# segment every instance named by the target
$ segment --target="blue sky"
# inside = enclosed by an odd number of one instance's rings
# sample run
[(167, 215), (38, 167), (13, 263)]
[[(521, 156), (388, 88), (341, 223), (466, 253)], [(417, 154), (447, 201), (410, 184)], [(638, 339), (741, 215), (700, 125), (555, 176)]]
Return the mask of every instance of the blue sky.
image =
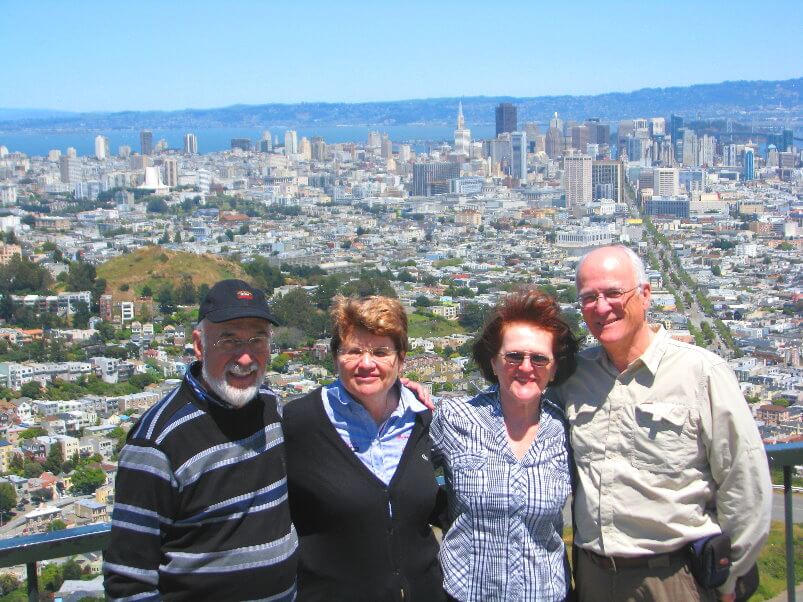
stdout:
[(0, 49), (3, 59), (0, 107), (58, 109), (72, 111), (168, 110), (277, 102), (351, 102), (463, 96), (588, 94), (744, 79), (785, 79), (803, 76), (803, 1), (615, 1), (487, 1), (415, 0), (395, 1), (302, 0), (136, 1), (0, 0)]

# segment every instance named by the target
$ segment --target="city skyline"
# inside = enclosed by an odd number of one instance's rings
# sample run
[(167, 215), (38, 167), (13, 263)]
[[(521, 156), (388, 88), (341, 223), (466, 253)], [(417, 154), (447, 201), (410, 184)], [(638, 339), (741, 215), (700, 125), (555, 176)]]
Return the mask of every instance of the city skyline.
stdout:
[[(595, 14), (593, 4), (581, 2), (561, 7), (559, 14), (538, 3), (509, 2), (497, 9), (516, 18), (491, 21), (485, 6), (475, 2), (432, 4), (415, 1), (400, 11), (394, 6), (348, 2), (332, 5), (314, 1), (295, 5), (268, 5), (244, 0), (223, 6), (210, 2), (195, 2), (191, 13), (175, 5), (147, 1), (135, 7), (88, 2), (73, 6), (47, 2), (9, 7), (0, 29), (0, 49), (21, 58), (6, 65), (6, 84), (0, 92), (0, 107), (73, 111), (170, 110), (270, 103), (387, 101), (412, 98), (495, 96), (588, 95), (724, 81), (790, 79), (803, 74), (803, 60), (795, 44), (803, 21), (803, 12), (797, 3), (781, 2), (765, 15), (748, 2), (734, 2), (725, 8), (682, 1), (673, 4), (671, 13), (663, 6), (630, 6), (624, 2), (609, 2), (603, 14)], [(671, 40), (671, 52), (646, 52), (652, 35)], [(766, 61), (769, 52), (782, 60)]]

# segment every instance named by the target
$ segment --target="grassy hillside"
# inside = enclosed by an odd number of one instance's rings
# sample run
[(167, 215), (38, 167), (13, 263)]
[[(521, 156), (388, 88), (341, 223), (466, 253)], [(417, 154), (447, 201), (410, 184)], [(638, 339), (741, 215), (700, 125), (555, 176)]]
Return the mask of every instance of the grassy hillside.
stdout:
[[(178, 285), (185, 276), (189, 276), (196, 287), (204, 283), (210, 285), (224, 278), (244, 278), (245, 274), (240, 266), (228, 260), (207, 254), (203, 255), (166, 250), (158, 246), (148, 246), (139, 249), (133, 253), (119, 256), (97, 267), (97, 277), (106, 279), (107, 285), (106, 292), (114, 295), (115, 299), (132, 300), (136, 298), (144, 286), (149, 285), (155, 294), (166, 281)], [(128, 291), (121, 291), (119, 287), (128, 284)]]

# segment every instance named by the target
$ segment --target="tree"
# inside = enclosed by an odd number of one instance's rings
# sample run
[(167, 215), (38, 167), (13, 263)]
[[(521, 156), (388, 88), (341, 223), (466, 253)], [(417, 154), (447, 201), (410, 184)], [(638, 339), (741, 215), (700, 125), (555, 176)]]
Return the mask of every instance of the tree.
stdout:
[(74, 558), (69, 558), (62, 566), (62, 573), (65, 580), (80, 580), (82, 576), (82, 571), (81, 567)]
[(265, 257), (256, 257), (254, 260), (243, 265), (244, 269), (249, 276), (253, 285), (258, 288), (264, 291), (266, 295), (270, 295), (278, 287), (284, 285), (284, 278), (280, 270), (270, 264), (270, 263)]
[(17, 504), (16, 490), (12, 484), (7, 482), (0, 483), (0, 514), (5, 515), (9, 513)]
[(18, 439), (25, 440), (32, 439), (46, 434), (46, 432), (43, 428), (39, 427), (32, 427), (24, 430), (18, 435)]
[(58, 591), (63, 583), (64, 580), (62, 575), (60, 565), (53, 563), (51, 563), (44, 566), (41, 571), (39, 579), (39, 582), (44, 591), (53, 593)]
[(165, 283), (160, 289), (156, 296), (156, 299), (159, 304), (160, 311), (164, 314), (172, 314), (175, 310), (175, 303), (172, 285), (169, 283)]
[(722, 275), (721, 267), (719, 265), (716, 265), (712, 266), (711, 271), (714, 276), (719, 277)]
[(61, 445), (57, 444), (51, 444), (46, 461), (43, 465), (44, 469), (56, 475), (60, 474), (62, 470), (62, 466), (64, 463), (64, 459)]
[(12, 573), (2, 573), (0, 576), (0, 595), (6, 595), (17, 589), (19, 589), (22, 585), (18, 578)]
[(37, 462), (31, 461), (25, 461), (23, 469), (23, 476), (26, 478), (35, 478), (40, 476), (44, 471), (43, 466)]
[(302, 288), (295, 288), (273, 303), (272, 308), (275, 315), (283, 326), (299, 328), (307, 337), (315, 337), (321, 334), (321, 322), (315, 319), (319, 312), (312, 302), (310, 295)]
[(417, 307), (424, 308), (432, 306), (432, 301), (424, 295), (420, 295), (415, 298), (414, 305)]
[(30, 399), (40, 399), (42, 396), (41, 384), (37, 381), (32, 381), (23, 384), (20, 389), (21, 396), (32, 398)]
[(168, 206), (166, 202), (163, 198), (159, 197), (155, 197), (148, 201), (147, 206), (147, 212), (154, 213), (164, 213), (168, 212)]
[(487, 307), (477, 303), (467, 303), (462, 313), (458, 319), (460, 325), (469, 330), (478, 330), (484, 323)]
[(67, 283), (70, 291), (79, 291), (92, 290), (96, 279), (96, 270), (94, 265), (78, 261), (70, 263)]
[(287, 371), (287, 366), (289, 363), (291, 358), (288, 354), (282, 353), (273, 358), (271, 364), (271, 368), (273, 371), (283, 373)]
[(187, 276), (184, 276), (175, 294), (177, 303), (181, 305), (191, 305), (197, 303), (197, 293), (191, 277)]
[(53, 532), (62, 530), (66, 529), (67, 525), (63, 520), (59, 519), (53, 519), (49, 524), (47, 528), (48, 532)]
[(86, 329), (88, 326), (90, 316), (89, 305), (84, 301), (78, 301), (72, 319), (73, 327), (81, 329)]
[(72, 492), (77, 495), (88, 494), (94, 493), (96, 489), (105, 483), (106, 477), (104, 471), (98, 467), (84, 465), (76, 468), (73, 474), (72, 481)]

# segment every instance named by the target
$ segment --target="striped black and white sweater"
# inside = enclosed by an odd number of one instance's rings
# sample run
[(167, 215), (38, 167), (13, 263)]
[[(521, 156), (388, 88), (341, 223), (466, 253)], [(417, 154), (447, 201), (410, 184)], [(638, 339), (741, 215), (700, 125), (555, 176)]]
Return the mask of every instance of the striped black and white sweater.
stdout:
[(294, 599), (298, 541), (288, 509), (285, 455), (281, 422), (276, 396), (265, 386), (256, 398), (240, 409), (232, 409), (204, 389), (199, 381), (200, 363), (194, 363), (180, 386), (147, 411), (131, 430), (119, 459), (110, 545), (104, 553), (105, 588), (108, 598), (130, 600), (290, 600)]

